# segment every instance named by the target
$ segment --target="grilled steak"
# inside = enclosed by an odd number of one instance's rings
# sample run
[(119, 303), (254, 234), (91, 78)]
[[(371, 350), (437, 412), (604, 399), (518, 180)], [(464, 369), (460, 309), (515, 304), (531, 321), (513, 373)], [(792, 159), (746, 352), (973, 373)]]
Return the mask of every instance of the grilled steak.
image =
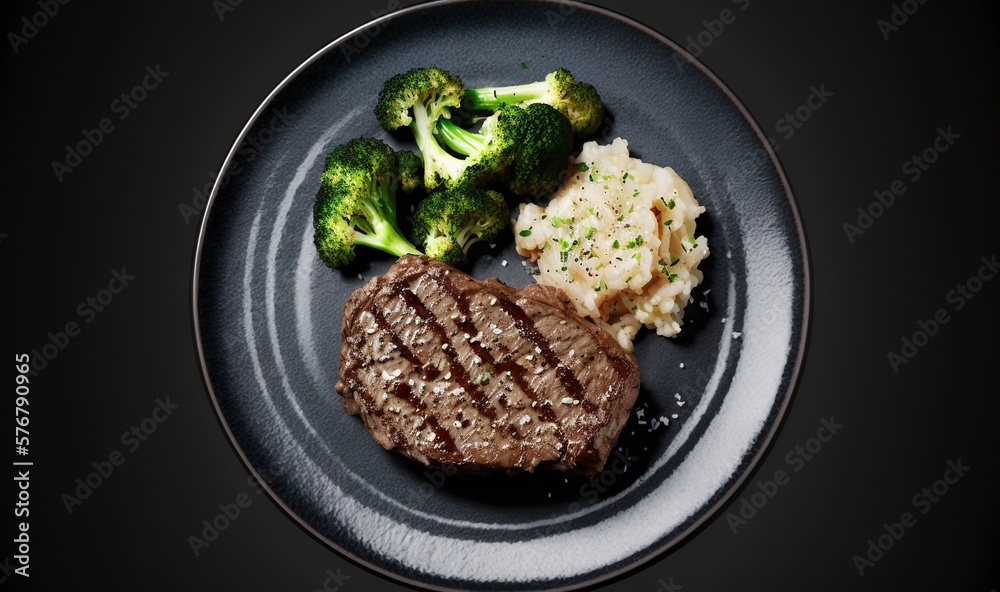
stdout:
[(615, 439), (625, 423), (638, 395), (639, 375), (636, 359), (602, 329), (577, 315), (565, 294), (557, 288), (534, 284), (518, 292), (495, 279), (479, 281), (447, 265), (425, 257), (405, 255), (383, 275), (370, 281), (351, 296), (345, 307), (340, 378), (336, 386), (348, 414), (360, 414), (365, 425), (381, 445), (430, 466), (450, 463), (467, 470), (533, 470), (540, 465), (590, 476), (601, 471)]

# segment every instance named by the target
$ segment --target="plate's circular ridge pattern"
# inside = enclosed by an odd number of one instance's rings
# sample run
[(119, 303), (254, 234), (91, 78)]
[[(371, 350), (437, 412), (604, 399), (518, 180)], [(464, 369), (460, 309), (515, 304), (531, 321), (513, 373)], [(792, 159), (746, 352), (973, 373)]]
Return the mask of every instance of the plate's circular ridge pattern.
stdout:
[[(381, 18), (378, 35), (356, 44), (359, 30), (321, 50), (286, 79), (259, 109), (232, 150), (210, 200), (199, 239), (194, 284), (196, 340), (209, 392), (233, 446), (280, 506), (312, 534), (360, 564), (410, 584), (439, 589), (513, 590), (574, 588), (612, 577), (657, 555), (700, 525), (734, 492), (762, 455), (789, 403), (804, 350), (809, 298), (805, 242), (790, 190), (762, 134), (732, 94), (706, 70), (657, 33), (603, 9), (550, 1), (428, 3)], [(341, 316), (349, 293), (388, 267), (394, 258), (362, 249), (349, 270), (331, 271), (320, 263), (312, 243), (311, 211), (324, 155), (335, 146), (362, 134), (414, 149), (406, 134), (390, 136), (380, 129), (371, 110), (383, 82), (395, 73), (432, 63), (462, 76), (468, 86), (529, 82), (561, 66), (598, 88), (609, 110), (599, 140), (628, 139), (634, 156), (676, 169), (708, 211), (699, 220), (699, 232), (706, 234), (713, 253), (703, 266), (705, 281), (688, 307), (683, 334), (672, 341), (648, 334), (635, 343), (643, 381), (640, 399), (604, 472), (591, 481), (559, 474), (471, 477), (425, 468), (379, 447), (356, 417), (346, 416), (333, 389), (339, 360)], [(531, 282), (508, 234), (481, 252), (469, 271), (478, 278), (494, 276), (517, 288)], [(280, 118), (280, 131), (260, 135)], [(410, 208), (402, 196), (400, 213)]]

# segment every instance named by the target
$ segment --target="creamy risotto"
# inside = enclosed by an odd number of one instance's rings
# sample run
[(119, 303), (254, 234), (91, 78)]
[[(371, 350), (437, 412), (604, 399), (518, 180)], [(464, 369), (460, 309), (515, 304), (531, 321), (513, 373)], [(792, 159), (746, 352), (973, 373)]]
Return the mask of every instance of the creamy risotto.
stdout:
[(693, 290), (703, 279), (697, 265), (709, 255), (707, 238), (696, 235), (696, 218), (705, 210), (695, 199), (687, 183), (668, 167), (659, 167), (630, 157), (626, 140), (619, 138), (606, 147), (588, 141), (571, 167), (571, 175), (544, 208), (534, 204), (521, 204), (514, 230), (517, 250), (538, 264), (537, 282), (562, 288), (573, 301), (579, 314), (592, 318), (612, 333), (623, 347), (631, 351), (632, 341), (641, 326), (646, 326), (669, 338), (680, 331), (684, 309)]

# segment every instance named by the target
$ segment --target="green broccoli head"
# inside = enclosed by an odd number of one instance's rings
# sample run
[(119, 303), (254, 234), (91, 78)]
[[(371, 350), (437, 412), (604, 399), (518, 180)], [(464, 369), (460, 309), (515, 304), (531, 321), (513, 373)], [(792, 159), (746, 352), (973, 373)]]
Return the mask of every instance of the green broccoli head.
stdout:
[(386, 82), (380, 94), (375, 113), (380, 125), (389, 132), (407, 126), (411, 128), (423, 160), (423, 184), (429, 191), (443, 184), (450, 186), (458, 185), (467, 166), (462, 160), (452, 155), (438, 144), (434, 131), (437, 121), (451, 118), (451, 109), (460, 106), (464, 90), (461, 79), (440, 68), (430, 67), (414, 69), (395, 76)]
[(448, 185), (452, 187), (465, 183), (481, 186), (502, 181), (507, 177), (509, 170), (515, 163), (525, 138), (527, 111), (516, 106), (502, 105), (498, 111), (484, 121), (478, 133), (464, 129), (447, 120), (438, 120), (436, 132), (440, 142), (457, 153), (466, 157), (464, 161), (466, 168), (459, 182)]
[(399, 165), (399, 179), (400, 189), (406, 193), (410, 193), (423, 186), (423, 163), (419, 155), (413, 152), (404, 150), (396, 153)]
[(336, 148), (327, 156), (314, 207), (314, 241), (321, 259), (331, 268), (342, 267), (354, 259), (356, 244), (375, 248), (399, 256), (406, 254), (419, 254), (418, 250), (404, 238), (398, 225), (395, 198), (399, 180), (398, 158), (391, 148), (380, 140), (372, 138), (358, 138)]
[(513, 104), (524, 106), (536, 103), (549, 104), (568, 118), (575, 134), (579, 139), (593, 136), (599, 129), (604, 116), (604, 106), (598, 93), (594, 87), (582, 82), (577, 82), (568, 70), (561, 68), (545, 76), (545, 80), (527, 84), (503, 87), (488, 87), (466, 90), (464, 100), (466, 107), (475, 110), (497, 110), (501, 104)]
[(510, 212), (502, 194), (470, 185), (462, 185), (455, 188), (442, 190), (432, 193), (418, 205), (413, 217), (414, 231), (418, 241), (422, 243), (428, 256), (456, 266), (466, 262), (469, 249), (476, 242), (493, 240), (502, 229), (509, 225)]
[(507, 186), (511, 192), (521, 195), (537, 195), (554, 191), (562, 180), (561, 176), (565, 173), (574, 142), (572, 126), (567, 118), (553, 107), (543, 103), (528, 105), (524, 122), (525, 132), (519, 155), (511, 168)]
[(381, 126), (388, 131), (393, 131), (401, 127), (410, 126), (418, 113), (433, 120), (450, 117), (450, 108), (460, 106), (464, 88), (460, 78), (442, 69), (435, 67), (413, 69), (394, 76), (386, 82), (380, 94), (375, 110), (376, 116)]

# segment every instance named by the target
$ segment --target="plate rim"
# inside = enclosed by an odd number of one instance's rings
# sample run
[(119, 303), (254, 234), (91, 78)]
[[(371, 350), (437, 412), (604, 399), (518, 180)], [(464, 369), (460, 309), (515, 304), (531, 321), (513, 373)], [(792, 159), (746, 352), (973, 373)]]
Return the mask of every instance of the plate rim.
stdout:
[[(753, 131), (775, 169), (796, 228), (802, 260), (801, 270), (802, 285), (801, 332), (787, 387), (775, 412), (776, 416), (767, 432), (758, 435), (759, 449), (747, 462), (747, 467), (710, 508), (675, 536), (658, 547), (651, 547), (643, 557), (617, 569), (576, 584), (542, 589), (546, 592), (565, 592), (584, 589), (617, 581), (666, 556), (670, 549), (679, 548), (694, 538), (695, 534), (710, 524), (727, 504), (745, 489), (773, 448), (778, 435), (784, 426), (800, 382), (809, 342), (812, 301), (811, 276), (811, 259), (806, 232), (796, 198), (780, 160), (760, 125), (735, 93), (709, 68), (680, 45), (655, 29), (617, 11), (572, 0), (515, 0), (515, 1), (571, 7), (616, 20), (648, 36), (675, 52), (693, 66), (727, 97)], [(291, 71), (266, 95), (237, 136), (219, 170), (206, 203), (195, 245), (191, 279), (192, 328), (200, 375), (217, 421), (224, 431), (227, 441), (245, 468), (279, 510), (317, 541), (348, 561), (376, 575), (418, 590), (426, 589), (444, 592), (452, 592), (460, 588), (440, 586), (414, 580), (358, 557), (315, 529), (285, 503), (261, 476), (243, 451), (223, 414), (209, 376), (199, 320), (199, 278), (209, 219), (228, 170), (248, 134), (275, 99), (295, 78), (328, 53), (367, 29), (418, 12), (459, 4), (471, 4), (485, 0), (434, 0), (405, 7), (367, 21), (321, 47)]]

